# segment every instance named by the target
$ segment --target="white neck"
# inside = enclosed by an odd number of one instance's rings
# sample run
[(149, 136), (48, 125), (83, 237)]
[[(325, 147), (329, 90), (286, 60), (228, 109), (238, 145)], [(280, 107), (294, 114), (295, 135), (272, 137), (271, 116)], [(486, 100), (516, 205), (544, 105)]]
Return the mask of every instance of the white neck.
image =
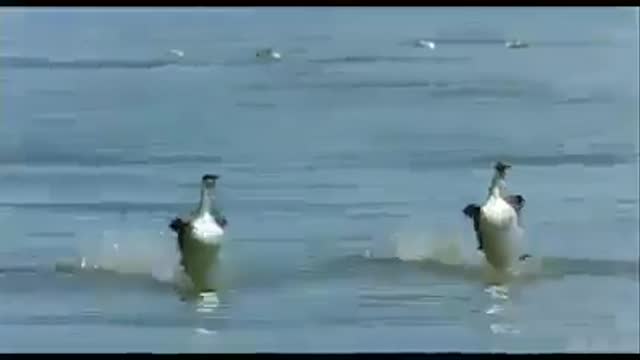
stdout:
[(502, 176), (496, 171), (491, 181), (490, 187), (489, 190), (489, 196), (492, 197), (501, 197), (504, 190), (504, 177)]
[(200, 203), (197, 211), (197, 215), (200, 216), (210, 214), (212, 199), (213, 201), (213, 193), (212, 189), (208, 189), (205, 184), (201, 184), (201, 190)]

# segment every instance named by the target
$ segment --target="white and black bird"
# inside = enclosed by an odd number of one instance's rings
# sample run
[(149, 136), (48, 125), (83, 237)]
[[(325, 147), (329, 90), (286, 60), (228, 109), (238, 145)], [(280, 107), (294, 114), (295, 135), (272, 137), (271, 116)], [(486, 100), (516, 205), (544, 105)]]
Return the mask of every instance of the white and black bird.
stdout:
[(423, 39), (419, 39), (414, 42), (414, 47), (425, 48), (429, 48), (427, 49), (433, 50), (437, 47), (436, 46), (435, 42)]
[(218, 210), (213, 207), (214, 193), (216, 181), (220, 176), (207, 174), (202, 177), (199, 207), (187, 217), (175, 217), (168, 226), (177, 234), (178, 249), (181, 257), (181, 265), (197, 291), (211, 291), (209, 275), (216, 261), (223, 242), (224, 230), (227, 224), (227, 220)]
[(256, 52), (256, 57), (257, 59), (266, 60), (280, 60), (282, 59), (282, 55), (278, 52), (271, 48), (263, 48), (265, 49), (261, 49)]
[(505, 47), (511, 49), (519, 49), (528, 48), (529, 46), (529, 44), (519, 40), (515, 40), (513, 41), (509, 41), (505, 42)]
[(516, 242), (522, 230), (521, 213), (525, 203), (525, 198), (521, 194), (513, 195), (506, 194), (505, 178), (506, 172), (511, 166), (498, 161), (494, 168), (495, 172), (489, 190), (489, 195), (484, 205), (470, 204), (463, 209), (463, 213), (473, 220), (474, 229), (478, 243), (478, 249), (483, 251), (487, 260), (496, 269), (509, 269), (516, 259), (523, 260), (531, 256), (527, 254), (517, 256), (519, 249)]

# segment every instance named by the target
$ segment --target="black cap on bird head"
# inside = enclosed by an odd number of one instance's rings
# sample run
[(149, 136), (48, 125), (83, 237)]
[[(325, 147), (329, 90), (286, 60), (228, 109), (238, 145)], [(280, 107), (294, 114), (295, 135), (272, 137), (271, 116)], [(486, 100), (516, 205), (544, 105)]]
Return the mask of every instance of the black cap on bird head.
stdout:
[(218, 175), (210, 174), (205, 174), (202, 178), (202, 182), (211, 186), (215, 185), (216, 180), (220, 177)]
[(495, 167), (494, 167), (497, 172), (501, 174), (505, 174), (506, 170), (512, 167), (511, 166), (511, 165), (501, 162), (503, 161), (498, 161), (495, 165)]

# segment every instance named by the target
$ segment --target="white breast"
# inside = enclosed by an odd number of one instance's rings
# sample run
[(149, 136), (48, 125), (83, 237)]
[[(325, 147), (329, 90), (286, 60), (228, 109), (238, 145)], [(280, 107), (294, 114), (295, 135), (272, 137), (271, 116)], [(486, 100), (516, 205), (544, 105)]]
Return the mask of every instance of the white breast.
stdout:
[(518, 254), (517, 239), (518, 234), (517, 215), (514, 209), (500, 197), (490, 199), (485, 206), (481, 207), (480, 228), (484, 243), (484, 251), (487, 261), (496, 268), (503, 269), (509, 268), (517, 258)]
[(206, 214), (198, 218), (193, 221), (192, 226), (191, 236), (194, 240), (208, 244), (218, 244), (222, 241), (222, 236), (224, 233), (223, 229), (216, 223), (214, 218), (210, 214)]
[(499, 197), (492, 197), (481, 209), (482, 218), (493, 227), (502, 228), (508, 228), (514, 225), (517, 220), (517, 214), (513, 208), (505, 201)]
[(206, 214), (192, 221), (189, 232), (184, 240), (182, 251), (182, 260), (185, 271), (189, 277), (195, 289), (200, 290), (207, 289), (212, 286), (212, 280), (210, 279), (211, 271), (215, 268), (220, 250), (221, 250), (224, 231), (215, 221), (212, 216)]

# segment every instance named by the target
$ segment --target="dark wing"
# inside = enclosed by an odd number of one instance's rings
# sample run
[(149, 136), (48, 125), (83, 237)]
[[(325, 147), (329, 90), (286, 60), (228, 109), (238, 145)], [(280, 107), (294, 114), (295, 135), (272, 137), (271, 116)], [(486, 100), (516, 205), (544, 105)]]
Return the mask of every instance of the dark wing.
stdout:
[(522, 217), (521, 213), (523, 208), (525, 204), (525, 200), (523, 196), (519, 194), (515, 194), (517, 195), (509, 195), (504, 197), (504, 199), (515, 211), (518, 217), (517, 221), (519, 226), (522, 226)]
[(225, 228), (228, 223), (227, 219), (223, 215), (219, 215), (221, 216), (215, 218), (217, 223), (218, 223), (221, 228)]
[(188, 223), (181, 218), (180, 217), (176, 217), (170, 222), (169, 227), (172, 230), (178, 234), (180, 234), (183, 228), (187, 226)]
[(518, 215), (520, 215), (520, 213), (525, 204), (525, 200), (523, 196), (519, 194), (515, 195), (509, 195), (504, 197), (504, 199), (508, 204), (512, 206)]
[(221, 210), (216, 207), (213, 207), (212, 211), (211, 211), (215, 221), (221, 228), (225, 228), (228, 223), (228, 221), (226, 217), (222, 214)]
[(481, 207), (476, 204), (469, 204), (462, 210), (465, 215), (473, 220), (474, 228), (476, 232), (479, 230), (479, 221), (480, 209)]
[(472, 218), (480, 211), (480, 206), (479, 206), (476, 204), (468, 204), (463, 210), (463, 212), (467, 217)]
[(532, 257), (532, 255), (528, 254), (524, 254), (519, 257), (520, 262), (521, 261), (525, 261), (527, 259)]
[(483, 240), (480, 230), (479, 232), (480, 211), (481, 207), (476, 204), (469, 204), (463, 209), (463, 213), (468, 217), (472, 219), (473, 223), (474, 229), (478, 243), (478, 250), (483, 250)]
[(170, 222), (169, 227), (171, 229), (178, 235), (177, 238), (178, 247), (181, 252), (182, 252), (183, 248), (184, 234), (186, 229), (189, 225), (189, 222), (188, 222), (183, 219), (179, 217), (176, 217)]

